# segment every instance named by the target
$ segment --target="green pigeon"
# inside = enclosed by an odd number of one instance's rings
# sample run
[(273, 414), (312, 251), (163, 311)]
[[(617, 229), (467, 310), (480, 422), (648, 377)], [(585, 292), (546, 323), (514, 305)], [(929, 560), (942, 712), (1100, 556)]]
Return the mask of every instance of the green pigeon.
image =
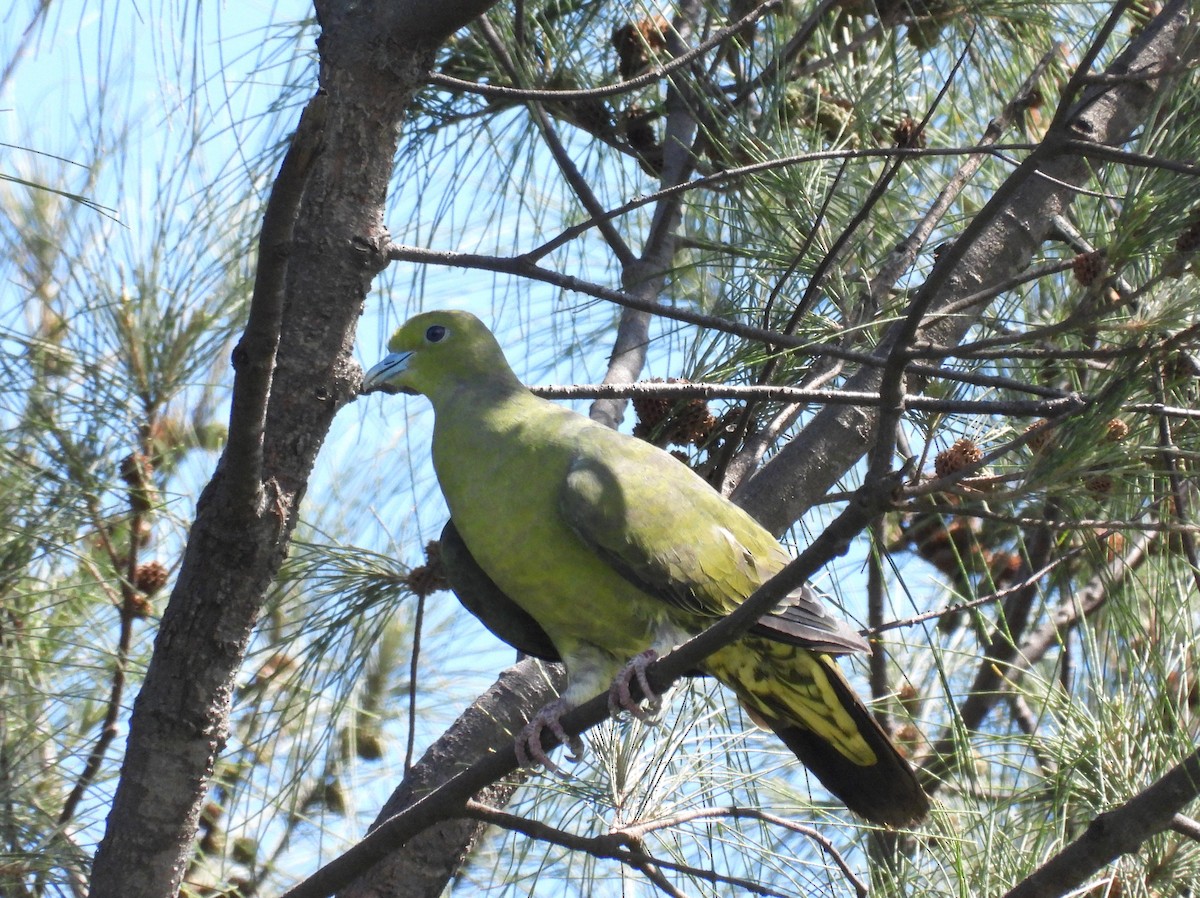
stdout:
[[(431, 458), (459, 540), (454, 549), (489, 586), (475, 595), (476, 613), (500, 637), (566, 663), (568, 687), (560, 698), (539, 712), (517, 738), (518, 757), (552, 765), (541, 750), (541, 733), (548, 728), (562, 739), (561, 714), (610, 687), (610, 702), (630, 706), (629, 679), (636, 675), (645, 692), (645, 665), (728, 614), (789, 561), (789, 556), (768, 531), (668, 453), (534, 395), (517, 379), (494, 336), (478, 318), (463, 311), (434, 311), (412, 317), (389, 340), (389, 355), (367, 372), (360, 392), (419, 393), (431, 400), (435, 414)], [(896, 827), (918, 822), (927, 814), (929, 803), (910, 766), (844, 678), (832, 656), (870, 650), (867, 641), (824, 608), (816, 593), (806, 586), (790, 594), (744, 636), (704, 660), (701, 671), (731, 688), (755, 721), (773, 730), (830, 792), (867, 820)]]

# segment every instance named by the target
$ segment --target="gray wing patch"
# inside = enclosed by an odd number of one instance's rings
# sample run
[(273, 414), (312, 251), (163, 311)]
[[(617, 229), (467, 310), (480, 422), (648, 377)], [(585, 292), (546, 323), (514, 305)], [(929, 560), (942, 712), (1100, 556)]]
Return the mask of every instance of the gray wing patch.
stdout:
[(855, 653), (871, 653), (871, 646), (862, 635), (850, 627), (846, 622), (829, 611), (823, 598), (811, 585), (805, 584), (786, 597), (775, 610), (761, 618), (750, 630), (753, 634), (804, 648), (836, 655)]

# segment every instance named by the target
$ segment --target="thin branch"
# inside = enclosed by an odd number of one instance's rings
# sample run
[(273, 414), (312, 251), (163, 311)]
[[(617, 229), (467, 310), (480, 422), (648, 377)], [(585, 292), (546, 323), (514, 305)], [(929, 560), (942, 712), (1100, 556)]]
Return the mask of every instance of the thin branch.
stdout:
[(965, 610), (978, 608), (1007, 599), (1024, 589), (1035, 587), (1048, 574), (1085, 551), (1085, 547), (1078, 547), (1049, 562), (1038, 569), (1030, 572), (1019, 581), (1009, 586), (971, 600), (958, 602), (910, 617), (881, 624), (859, 632), (869, 638), (891, 630), (911, 628), (922, 623), (947, 617), (953, 617)]
[[(532, 101), (529, 106), (533, 119), (558, 168), (588, 214), (595, 218), (603, 215), (603, 208), (588, 182), (571, 159), (552, 122), (541, 104)], [(499, 36), (492, 27), (486, 13), (478, 19), (480, 29), (492, 51), (507, 71), (514, 82), (519, 81), (520, 73), (518, 66), (508, 53)], [(632, 262), (634, 254), (608, 218), (597, 222), (601, 234), (618, 260), (624, 265)]]
[[(696, 398), (766, 401), (779, 401), (793, 403), (877, 407), (884, 401), (878, 393), (838, 390), (816, 390), (777, 386), (745, 386), (695, 383), (681, 384), (636, 383), (562, 386), (558, 385), (530, 387), (531, 391), (540, 396), (553, 399), (608, 398), (629, 398), (647, 395)], [(1090, 405), (1089, 398), (1072, 395), (1038, 401), (953, 399), (934, 398), (920, 394), (904, 394), (903, 399), (908, 409), (946, 413), (957, 412), (966, 414), (1032, 416), (1049, 417), (1080, 410)]]
[(781, 894), (752, 881), (730, 877), (653, 858), (644, 852), (644, 838), (651, 833), (701, 820), (729, 820), (752, 819), (783, 828), (803, 836), (816, 844), (835, 864), (860, 898), (867, 898), (868, 886), (853, 872), (845, 858), (829, 840), (814, 828), (756, 808), (729, 806), (693, 809), (636, 823), (599, 836), (589, 837), (577, 835), (471, 801), (467, 803), (466, 811), (468, 815), (533, 838), (636, 866), (648, 862), (714, 882), (734, 884), (758, 894), (773, 895)]
[(621, 832), (634, 834), (640, 838), (647, 833), (701, 819), (748, 819), (757, 820), (787, 829), (803, 836), (815, 843), (831, 858), (862, 898), (868, 891), (866, 885), (854, 874), (845, 858), (828, 839), (815, 828), (754, 807), (725, 806), (710, 808), (695, 808), (675, 813), (666, 817), (657, 817), (622, 829)]
[(127, 600), (119, 610), (119, 635), (108, 700), (98, 736), (72, 789), (66, 800), (57, 820), (57, 826), (62, 827), (71, 821), (84, 795), (98, 773), (108, 749), (118, 733), (118, 724), (121, 714), (129, 652), (132, 642), (132, 626), (133, 616), (130, 604)]
[(525, 835), (530, 838), (590, 854), (597, 858), (614, 860), (644, 872), (647, 865), (665, 868), (713, 883), (732, 885), (751, 893), (776, 898), (787, 898), (785, 894), (748, 879), (722, 875), (714, 871), (656, 858), (646, 852), (640, 838), (630, 832), (620, 830), (593, 837), (577, 835), (543, 823), (492, 808), (475, 801), (468, 801), (463, 809), (464, 815)]
[(103, 523), (94, 497), (89, 497), (88, 506), (103, 547), (119, 576), (120, 600), (117, 606), (119, 624), (117, 644), (107, 704), (97, 737), (57, 819), (59, 830), (72, 820), (82, 799), (98, 774), (108, 749), (118, 734), (118, 725), (121, 715), (135, 614), (134, 604), (139, 596), (134, 585), (138, 560), (138, 535), (143, 515), (139, 510), (133, 510), (129, 521), (129, 550), (125, 563), (126, 571), (121, 571), (121, 559), (112, 542), (107, 528)]
[(641, 75), (613, 84), (595, 88), (568, 90), (531, 89), (473, 82), (438, 73), (429, 74), (428, 83), (441, 87), (494, 99), (542, 102), (567, 102), (588, 99), (596, 99), (628, 93), (661, 81), (667, 76), (687, 66), (693, 61), (775, 9), (783, 6), (783, 0), (765, 0), (736, 22), (717, 31), (709, 38), (667, 63), (653, 68)]
[[(1030, 152), (1039, 145), (1034, 143), (1014, 143), (1002, 145), (936, 148), (894, 147), (868, 147), (819, 151), (790, 155), (725, 169), (633, 199), (607, 212), (606, 217), (615, 218), (656, 202), (665, 195), (725, 185), (752, 175), (769, 172), (795, 165), (825, 161), (885, 158), (928, 157), (967, 155), (993, 156), (1002, 151)], [(597, 221), (589, 220), (563, 230), (560, 234), (524, 255), (533, 260), (542, 258), (597, 225)]]
[[(867, 630), (873, 633), (882, 631), (884, 623), (885, 577), (883, 557), (885, 551), (883, 527), (883, 518), (879, 517), (870, 524), (871, 541), (868, 555), (867, 600)], [(869, 684), (872, 697), (878, 701), (891, 693), (887, 672), (886, 659), (882, 651), (872, 651), (868, 658)], [(883, 710), (876, 710), (876, 716), (882, 726), (887, 730), (888, 722)]]
[(656, 864), (649, 862), (636, 865), (637, 869), (646, 876), (649, 881), (670, 898), (687, 898), (686, 894), (672, 884), (662, 873)]
[(1190, 176), (1200, 176), (1200, 164), (1167, 159), (1161, 157), (1133, 152), (1110, 146), (1072, 139), (1065, 142), (1064, 149), (1085, 157), (1118, 164), (1174, 172)]
[[(692, 311), (680, 306), (665, 306), (660, 303), (541, 267), (527, 260), (529, 255), (506, 257), (432, 250), (419, 247), (391, 244), (386, 251), (390, 259), (498, 272), (538, 281), (588, 295), (626, 307), (772, 346), (802, 349), (808, 354), (845, 358), (875, 367), (885, 366), (885, 359), (867, 354), (850, 352), (828, 344), (814, 344), (807, 339)], [(910, 364), (909, 369), (915, 373), (980, 385), (1004, 387), (1042, 395), (1063, 396), (1062, 391), (1013, 379), (967, 372), (958, 372), (935, 367), (917, 367)], [(918, 342), (905, 353), (910, 357), (952, 356), (961, 354), (960, 350), (936, 350)], [(1114, 358), (1140, 355), (1145, 349), (1132, 347), (1127, 350), (1114, 350), (1109, 355)], [(786, 389), (779, 387), (741, 387), (745, 390), (763, 389), (767, 390)], [(626, 385), (613, 385), (603, 389), (623, 389)], [(1064, 358), (1080, 355), (1064, 352)], [(1042, 357), (1046, 354), (1039, 350), (1034, 357)], [(1084, 357), (1098, 353), (1081, 353)]]
[(409, 670), (408, 709), (408, 727), (404, 767), (405, 772), (412, 770), (416, 736), (418, 674), (425, 609), (425, 594), (421, 591), (417, 596), (417, 605), (413, 627), (412, 645)]
[[(1017, 515), (1006, 515), (983, 508), (968, 508), (957, 506), (931, 504), (911, 509), (954, 516), (968, 516), (975, 519), (994, 521), (1019, 527), (1031, 527), (1039, 523), (1056, 532), (1083, 532), (1092, 531), (1103, 534), (1107, 532), (1130, 531), (1159, 534), (1185, 532), (1200, 535), (1200, 524), (1184, 524), (1167, 521), (1135, 520), (1121, 520), (1101, 518), (1075, 518), (1059, 521), (1048, 521)], [(979, 494), (964, 494), (977, 499)], [(993, 501), (990, 493), (987, 501)], [(900, 510), (911, 510), (903, 506)]]
[[(665, 306), (658, 302), (538, 266), (525, 254), (515, 258), (435, 250), (420, 247), (391, 244), (386, 251), (391, 260), (450, 266), (504, 273), (558, 286), (564, 289), (588, 295), (639, 311), (717, 331), (770, 346), (800, 349), (809, 355), (842, 358), (873, 367), (884, 367), (887, 360), (876, 355), (853, 352), (828, 344), (814, 344), (808, 339), (693, 311), (681, 306)], [(1063, 396), (1062, 391), (1013, 379), (967, 372), (958, 372), (936, 367), (920, 367), (910, 364), (909, 369), (914, 373), (986, 386), (995, 386), (1043, 395)], [(959, 354), (955, 350), (933, 351), (918, 341), (906, 354), (910, 357), (927, 357)], [(1132, 350), (1122, 355), (1136, 355)]]
[(1196, 842), (1200, 842), (1200, 822), (1180, 813), (1174, 815), (1169, 828), (1173, 831), (1185, 836)]

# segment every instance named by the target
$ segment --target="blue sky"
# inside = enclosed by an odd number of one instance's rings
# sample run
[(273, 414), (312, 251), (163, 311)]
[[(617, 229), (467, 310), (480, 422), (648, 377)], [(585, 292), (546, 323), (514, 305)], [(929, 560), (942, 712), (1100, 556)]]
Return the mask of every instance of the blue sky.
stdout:
[[(275, 166), (261, 166), (264, 151), (287, 136), (312, 85), (312, 30), (296, 42), (294, 25), (312, 12), (308, 2), (272, 3), (202, 4), (181, 4), (165, 9), (125, 3), (51, 4), (49, 17), (37, 28), (0, 99), (0, 175), (61, 182), (106, 208), (82, 214), (112, 217), (106, 232), (131, 254), (149, 243), (162, 221), (186, 223), (195, 205), (211, 190), (236, 195), (251, 180), (261, 195)], [(357, 545), (400, 554), (418, 564), (424, 542), (437, 537), (446, 515), (427, 460), (431, 414), (423, 398), (371, 396), (340, 412), (317, 463), (303, 513), (306, 522)], [(495, 326), (519, 374), (534, 383), (597, 382), (605, 371), (606, 345), (588, 340), (615, 318), (614, 307), (501, 276), (443, 268), (397, 265), (379, 278), (360, 326), (358, 359), (368, 366), (379, 358), (388, 332), (417, 308), (467, 307)], [(495, 160), (516, 137), (501, 122), (486, 140), (431, 150), (421, 179), (402, 183), (393, 198), (388, 222), (395, 239), (449, 250), (511, 252), (538, 242), (520, 201), (493, 208), (489, 199), (507, 193), (545, 190), (545, 183), (516, 184), (497, 178)], [(455, 699), (432, 709), (418, 741), (418, 753), (513, 656), (458, 610), (449, 593), (430, 599), (433, 623), (454, 621), (445, 638), (459, 646), (438, 674), (455, 683)], [(178, 472), (174, 514), (185, 520), (216, 459), (197, 454)], [(28, 1), (0, 15), (0, 64), (12, 58), (38, 3)], [(657, 342), (645, 376), (677, 376), (687, 336)], [(609, 255), (594, 244), (582, 252), (576, 274), (615, 285)], [(17, 328), (25, 301), (18, 282), (0, 279), (0, 321)], [(196, 163), (165, 206), (155, 184), (198, 144)], [(126, 162), (100, 166), (90, 184), (87, 168), (95, 148), (115, 145), (127, 142)], [(422, 201), (466, 170), (467, 187), (439, 205)], [(302, 87), (283, 108), (276, 108), (282, 85), (299, 80)], [(839, 565), (852, 583), (860, 581), (861, 557)], [(110, 92), (105, 106), (94, 103), (101, 84)], [(232, 372), (219, 367), (213, 375), (228, 386)], [(360, 809), (369, 818), (375, 807), (366, 799)], [(384, 776), (368, 792), (391, 786)], [(362, 830), (352, 823), (349, 838)]]

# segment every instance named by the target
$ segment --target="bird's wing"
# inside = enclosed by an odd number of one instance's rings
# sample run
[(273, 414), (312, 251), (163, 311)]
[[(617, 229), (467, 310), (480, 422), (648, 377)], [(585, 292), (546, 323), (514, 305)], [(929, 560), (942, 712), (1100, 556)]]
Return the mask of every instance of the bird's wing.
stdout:
[[(583, 431), (559, 496), (562, 517), (580, 538), (619, 573), (647, 594), (672, 606), (677, 620), (687, 620), (693, 630), (729, 613), (788, 561), (786, 554), (768, 531), (674, 458), (645, 443), (599, 428)], [(870, 651), (865, 639), (826, 609), (816, 593), (805, 585), (788, 596), (752, 629), (755, 634), (816, 651), (838, 654)]]
[(871, 648), (866, 639), (843, 620), (830, 612), (823, 597), (814, 587), (806, 583), (789, 593), (771, 613), (761, 618), (750, 632), (778, 641), (834, 655), (853, 653), (871, 653)]

